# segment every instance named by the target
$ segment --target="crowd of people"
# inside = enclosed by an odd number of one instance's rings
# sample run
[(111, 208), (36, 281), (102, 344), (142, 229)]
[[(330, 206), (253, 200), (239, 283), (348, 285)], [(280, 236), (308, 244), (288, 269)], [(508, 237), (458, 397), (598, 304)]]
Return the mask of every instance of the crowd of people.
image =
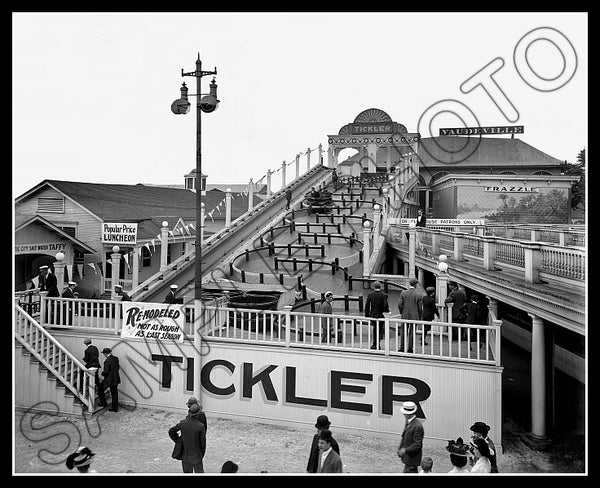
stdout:
[[(181, 461), (182, 473), (204, 473), (203, 459), (206, 452), (207, 419), (197, 398), (191, 396), (186, 403), (188, 410), (187, 416), (168, 429), (167, 434), (174, 443), (171, 458)], [(447, 474), (478, 473), (498, 473), (496, 447), (488, 435), (490, 428), (485, 422), (478, 421), (470, 426), (471, 440), (466, 444), (460, 436), (455, 440), (448, 440), (446, 448), (453, 468)], [(409, 474), (421, 474), (440, 473), (435, 469), (432, 457), (424, 455), (424, 427), (418, 417), (419, 407), (415, 402), (405, 401), (399, 410), (405, 416), (405, 423), (397, 453), (404, 467), (402, 472)], [(345, 473), (339, 442), (334, 438), (331, 428), (332, 423), (326, 415), (318, 415), (315, 425), (316, 432), (313, 436), (308, 453), (306, 473)], [(70, 470), (76, 469), (81, 473), (97, 473), (90, 468), (95, 453), (88, 447), (82, 446), (66, 458), (66, 467)], [(231, 460), (225, 460), (222, 465), (220, 473), (236, 473), (240, 470), (238, 464)]]

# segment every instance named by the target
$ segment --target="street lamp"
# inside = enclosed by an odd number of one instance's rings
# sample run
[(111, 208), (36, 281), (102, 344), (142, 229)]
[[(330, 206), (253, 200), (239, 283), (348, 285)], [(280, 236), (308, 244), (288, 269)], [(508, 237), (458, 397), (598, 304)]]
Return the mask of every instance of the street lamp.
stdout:
[(198, 324), (197, 329), (193, 331), (194, 335), (194, 390), (196, 397), (200, 400), (201, 384), (200, 386), (201, 360), (200, 350), (201, 344), (201, 337), (199, 331), (199, 325), (202, 317), (201, 296), (202, 289), (201, 284), (202, 277), (201, 262), (201, 248), (202, 242), (199, 227), (202, 223), (201, 218), (201, 130), (201, 112), (211, 113), (216, 109), (219, 103), (217, 96), (217, 86), (214, 76), (210, 86), (210, 93), (202, 95), (201, 90), (201, 77), (209, 75), (217, 75), (216, 66), (214, 71), (203, 71), (200, 57), (198, 52), (195, 71), (185, 73), (182, 68), (181, 77), (191, 76), (196, 78), (196, 94), (190, 95), (184, 81), (181, 88), (181, 97), (173, 102), (171, 106), (172, 112), (176, 114), (184, 114), (189, 112), (190, 104), (188, 100), (188, 96), (196, 96), (196, 184), (196, 225), (195, 248), (195, 262), (194, 305), (195, 317), (194, 324)]

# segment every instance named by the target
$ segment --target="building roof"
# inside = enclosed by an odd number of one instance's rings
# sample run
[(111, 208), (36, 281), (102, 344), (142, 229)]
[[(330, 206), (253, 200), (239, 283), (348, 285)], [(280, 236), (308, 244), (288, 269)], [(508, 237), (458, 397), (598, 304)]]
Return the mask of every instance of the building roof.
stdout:
[(95, 250), (85, 243), (67, 233), (51, 222), (39, 215), (36, 215), (16, 228), (15, 233), (31, 225), (40, 225), (47, 228), (49, 232), (57, 234), (61, 239), (69, 241), (73, 244), (74, 248), (84, 253), (95, 253)]
[(473, 137), (439, 136), (440, 137), (423, 138), (419, 141), (418, 152), (421, 166), (430, 167), (444, 167), (448, 169), (448, 165), (457, 164), (464, 168), (465, 166), (472, 167), (521, 167), (525, 166), (556, 167), (561, 165), (562, 161), (543, 152), (517, 138)]
[[(248, 184), (229, 184), (225, 183), (219, 184), (218, 183), (212, 184), (206, 183), (206, 191), (217, 189), (225, 192), (229, 187), (233, 193), (239, 192), (245, 192), (248, 188)], [(255, 184), (254, 194), (261, 194), (266, 193), (267, 185), (265, 184), (256, 186)]]
[(52, 187), (77, 203), (102, 220), (116, 222), (138, 222), (138, 239), (146, 239), (154, 237), (159, 233), (162, 221), (167, 220), (171, 228), (177, 223), (180, 217), (187, 222), (196, 222), (196, 194), (189, 190), (156, 186), (88, 183), (54, 180), (45, 180), (24, 194), (16, 198), (16, 202), (32, 195), (46, 186)]

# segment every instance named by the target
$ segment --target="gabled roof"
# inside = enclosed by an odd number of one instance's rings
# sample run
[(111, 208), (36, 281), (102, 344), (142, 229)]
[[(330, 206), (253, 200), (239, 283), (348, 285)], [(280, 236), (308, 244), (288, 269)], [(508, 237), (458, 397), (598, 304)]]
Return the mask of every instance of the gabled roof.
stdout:
[(138, 222), (154, 216), (169, 216), (195, 219), (196, 194), (190, 190), (140, 185), (106, 184), (88, 183), (53, 180), (45, 180), (33, 189), (17, 198), (16, 201), (39, 190), (47, 184), (61, 192), (103, 220), (107, 220), (119, 222)]
[(95, 253), (96, 251), (88, 245), (67, 233), (48, 220), (41, 216), (37, 215), (25, 222), (15, 229), (15, 233), (31, 225), (38, 224), (47, 227), (49, 231), (56, 234), (61, 238), (65, 240), (70, 241), (77, 250), (80, 250), (85, 253)]
[(418, 152), (421, 166), (430, 167), (446, 167), (453, 164), (458, 164), (462, 167), (469, 166), (499, 167), (546, 166), (560, 166), (562, 161), (543, 152), (517, 138), (469, 137), (438, 136), (440, 137), (423, 138), (419, 141)]

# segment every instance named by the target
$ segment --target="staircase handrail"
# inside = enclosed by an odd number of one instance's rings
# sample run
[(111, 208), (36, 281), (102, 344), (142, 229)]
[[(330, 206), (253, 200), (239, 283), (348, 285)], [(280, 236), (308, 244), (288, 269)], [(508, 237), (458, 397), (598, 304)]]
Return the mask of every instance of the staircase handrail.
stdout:
[[(21, 307), (15, 303), (17, 318), (15, 325), (15, 336), (17, 340), (67, 388), (83, 403), (87, 406), (89, 412), (93, 412), (95, 399), (95, 372), (93, 367), (89, 369), (66, 348), (50, 334)], [(32, 326), (36, 333), (36, 337), (41, 334), (41, 338), (46, 340), (52, 344), (52, 349), (54, 353), (58, 349), (60, 357), (59, 365), (63, 363), (63, 354), (71, 364), (70, 370), (72, 379), (74, 378), (73, 371), (74, 373), (73, 365), (85, 374), (82, 388), (84, 392), (87, 390), (87, 395), (79, 391), (79, 387), (74, 387), (60, 372), (52, 363), (54, 362), (45, 357), (21, 335), (22, 323), (18, 318), (19, 314)], [(79, 372), (76, 378), (80, 378)], [(87, 375), (87, 381), (84, 380)]]

